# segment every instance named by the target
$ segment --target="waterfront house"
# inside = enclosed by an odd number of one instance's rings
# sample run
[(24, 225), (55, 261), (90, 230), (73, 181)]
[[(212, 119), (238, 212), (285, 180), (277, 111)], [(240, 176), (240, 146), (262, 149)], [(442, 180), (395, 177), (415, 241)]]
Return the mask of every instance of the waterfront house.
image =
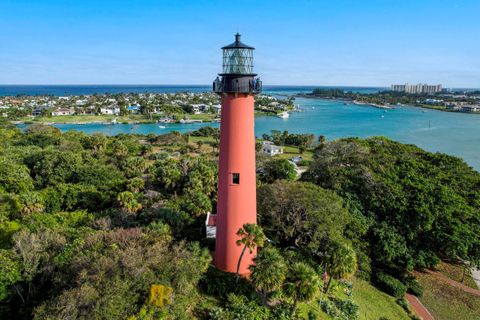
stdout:
[(220, 104), (216, 104), (212, 106), (212, 108), (218, 115), (221, 111), (221, 106)]
[(100, 108), (100, 113), (106, 115), (119, 115), (120, 113), (120, 107), (116, 106), (107, 106), (109, 107), (104, 107)]
[(140, 105), (131, 105), (127, 107), (127, 111), (130, 113), (135, 114), (139, 114), (140, 112)]
[(270, 156), (274, 156), (279, 154), (283, 154), (283, 148), (279, 146), (274, 145), (272, 142), (268, 141), (263, 141), (262, 146), (262, 152)]
[(76, 112), (72, 109), (66, 108), (60, 108), (53, 111), (52, 112), (52, 116), (59, 116), (72, 115)]
[(192, 108), (192, 112), (195, 114), (199, 114), (208, 110), (209, 108), (209, 106), (205, 104), (192, 104), (191, 106)]
[(32, 116), (41, 116), (42, 114), (42, 108), (37, 108), (32, 111)]

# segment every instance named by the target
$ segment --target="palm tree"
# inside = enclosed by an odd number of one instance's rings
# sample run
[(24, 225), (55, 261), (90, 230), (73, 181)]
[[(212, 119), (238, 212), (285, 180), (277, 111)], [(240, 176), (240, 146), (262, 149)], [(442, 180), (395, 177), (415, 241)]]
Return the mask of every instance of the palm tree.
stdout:
[(261, 294), (262, 302), (266, 304), (268, 294), (281, 288), (282, 285), (286, 277), (287, 270), (287, 266), (284, 259), (275, 247), (267, 247), (260, 252), (258, 256), (254, 260), (255, 264), (249, 267), (252, 272), (250, 276), (252, 281), (257, 289)]
[(261, 227), (256, 224), (245, 223), (243, 227), (238, 230), (237, 235), (241, 238), (235, 243), (239, 246), (244, 245), (238, 261), (237, 268), (237, 278), (239, 275), (241, 261), (247, 248), (251, 254), (256, 247), (262, 247), (266, 238)]
[(317, 274), (313, 268), (306, 264), (302, 262), (298, 262), (293, 264), (290, 268), (284, 283), (284, 292), (294, 300), (294, 304), (297, 305), (301, 301), (309, 301), (313, 299), (316, 295), (319, 289), (320, 280)]
[(351, 247), (342, 243), (336, 242), (332, 244), (329, 256), (327, 258), (326, 264), (329, 275), (330, 273), (330, 278), (327, 285), (326, 291), (328, 292), (331, 282), (332, 278), (341, 278), (348, 277), (352, 275), (356, 272), (357, 268), (357, 260), (355, 252)]

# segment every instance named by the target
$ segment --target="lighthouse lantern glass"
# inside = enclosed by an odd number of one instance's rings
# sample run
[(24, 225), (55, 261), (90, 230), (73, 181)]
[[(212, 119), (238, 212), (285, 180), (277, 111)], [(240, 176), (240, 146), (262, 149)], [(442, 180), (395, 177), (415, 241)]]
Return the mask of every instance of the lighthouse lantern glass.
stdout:
[(253, 49), (249, 48), (229, 48), (227, 49), (223, 49), (223, 74), (253, 74)]

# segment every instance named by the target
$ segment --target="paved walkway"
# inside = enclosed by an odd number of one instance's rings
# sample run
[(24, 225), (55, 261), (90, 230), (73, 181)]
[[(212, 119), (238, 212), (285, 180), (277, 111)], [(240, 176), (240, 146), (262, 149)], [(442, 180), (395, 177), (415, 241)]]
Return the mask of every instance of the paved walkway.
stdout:
[(477, 285), (477, 286), (480, 290), (480, 269), (472, 268), (471, 271), (472, 273), (472, 277)]
[[(459, 282), (453, 280), (449, 278), (443, 274), (439, 272), (430, 270), (427, 269), (426, 272), (435, 276), (445, 282), (446, 282), (452, 286), (460, 289), (464, 291), (480, 297), (480, 290), (469, 287)], [(478, 276), (474, 276), (474, 278), (478, 278)]]
[(418, 299), (417, 297), (411, 294), (407, 293), (405, 297), (416, 314), (424, 320), (434, 320), (434, 318)]

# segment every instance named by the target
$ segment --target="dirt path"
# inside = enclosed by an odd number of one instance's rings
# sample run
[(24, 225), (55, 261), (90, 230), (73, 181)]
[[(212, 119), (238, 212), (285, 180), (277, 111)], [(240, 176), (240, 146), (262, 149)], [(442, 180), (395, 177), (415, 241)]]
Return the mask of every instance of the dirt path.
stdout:
[[(480, 297), (480, 290), (469, 287), (459, 282), (453, 280), (449, 278), (443, 274), (439, 272), (430, 270), (426, 270), (424, 271), (438, 278), (454, 287), (458, 288), (464, 291)], [(474, 276), (474, 278), (479, 278), (475, 276)]]
[(434, 318), (418, 299), (418, 298), (413, 295), (407, 293), (405, 297), (416, 314), (424, 320), (434, 320)]
[(473, 268), (471, 269), (472, 277), (474, 280), (478, 288), (480, 289), (480, 269)]

